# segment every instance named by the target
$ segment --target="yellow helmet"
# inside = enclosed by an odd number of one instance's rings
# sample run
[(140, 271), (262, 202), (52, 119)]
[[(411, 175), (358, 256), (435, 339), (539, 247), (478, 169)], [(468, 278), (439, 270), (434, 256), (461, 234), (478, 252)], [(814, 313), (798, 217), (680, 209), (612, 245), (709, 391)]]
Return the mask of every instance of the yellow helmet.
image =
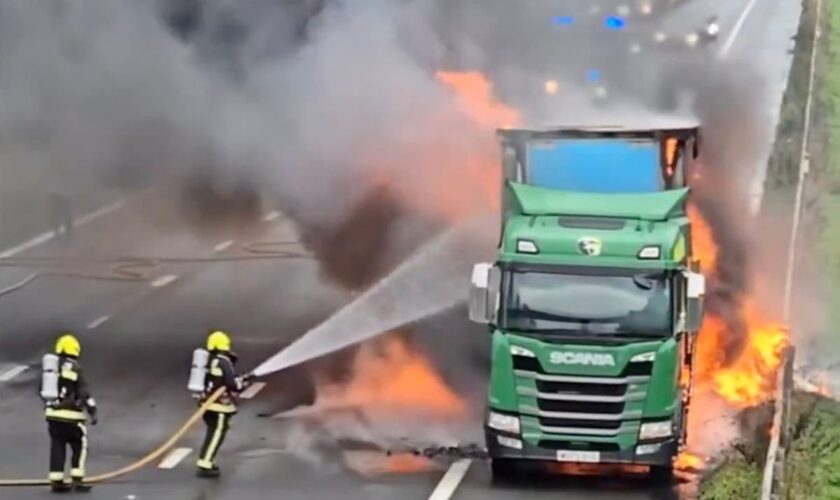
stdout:
[(77, 338), (73, 334), (65, 333), (57, 340), (55, 348), (55, 353), (59, 355), (63, 354), (73, 356), (79, 356), (81, 351), (81, 345)]
[(210, 333), (207, 340), (207, 350), (212, 351), (216, 351), (229, 352), (231, 349), (231, 340), (227, 333), (217, 330)]

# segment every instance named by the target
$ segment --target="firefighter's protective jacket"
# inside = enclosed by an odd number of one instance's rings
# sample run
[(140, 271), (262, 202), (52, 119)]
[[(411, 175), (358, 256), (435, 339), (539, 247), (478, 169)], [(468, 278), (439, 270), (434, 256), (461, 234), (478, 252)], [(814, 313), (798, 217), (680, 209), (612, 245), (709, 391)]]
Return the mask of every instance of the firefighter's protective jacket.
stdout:
[(77, 359), (71, 356), (61, 355), (59, 359), (59, 398), (45, 401), (45, 415), (48, 420), (56, 420), (74, 422), (82, 422), (86, 420), (85, 410), (95, 420), (97, 408), (95, 400), (90, 393), (82, 371), (81, 365)]

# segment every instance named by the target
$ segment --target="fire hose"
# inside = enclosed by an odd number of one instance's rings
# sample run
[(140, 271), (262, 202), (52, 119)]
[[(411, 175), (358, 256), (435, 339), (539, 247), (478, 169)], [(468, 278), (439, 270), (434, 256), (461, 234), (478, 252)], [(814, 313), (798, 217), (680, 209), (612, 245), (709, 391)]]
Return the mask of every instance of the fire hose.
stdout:
[[(116, 470), (104, 473), (84, 479), (86, 484), (103, 483), (121, 477), (141, 469), (159, 458), (173, 447), (198, 421), (211, 405), (221, 397), (225, 390), (224, 388), (219, 388), (199, 408), (174, 434), (156, 449), (135, 462)], [(46, 486), (51, 483), (45, 479), (0, 479), (0, 487)]]
[[(252, 255), (200, 257), (146, 257), (124, 256), (111, 259), (94, 260), (90, 259), (78, 260), (49, 257), (35, 257), (8, 259), (0, 259), (0, 267), (32, 268), (45, 265), (55, 267), (67, 264), (85, 264), (89, 266), (107, 265), (111, 274), (94, 273), (75, 270), (58, 270), (34, 271), (18, 283), (0, 290), (0, 296), (14, 292), (26, 286), (41, 277), (65, 277), (109, 281), (146, 281), (150, 270), (159, 264), (168, 263), (196, 263), (287, 259), (304, 259), (311, 258), (307, 253), (286, 248), (297, 244), (293, 242), (260, 242), (245, 245), (241, 248)], [(133, 463), (119, 469), (87, 478), (85, 482), (90, 484), (106, 482), (126, 475), (141, 469), (159, 458), (173, 447), (199, 420), (211, 405), (221, 397), (225, 389), (221, 387), (209, 397), (189, 419), (158, 448)], [(45, 479), (0, 479), (0, 487), (48, 486), (50, 482)]]

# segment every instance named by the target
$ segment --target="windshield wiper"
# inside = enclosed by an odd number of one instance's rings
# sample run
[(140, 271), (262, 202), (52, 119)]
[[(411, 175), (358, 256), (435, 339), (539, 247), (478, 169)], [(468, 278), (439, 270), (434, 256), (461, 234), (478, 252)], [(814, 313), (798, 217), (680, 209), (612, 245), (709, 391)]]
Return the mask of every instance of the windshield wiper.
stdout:
[(625, 315), (620, 316), (594, 319), (592, 318), (583, 318), (572, 316), (561, 315), (532, 309), (514, 309), (508, 311), (508, 315), (515, 317), (520, 317), (553, 321), (563, 321), (581, 324), (598, 323), (614, 323), (618, 322), (626, 317)]
[(620, 332), (615, 335), (618, 335), (627, 337), (646, 338), (653, 338), (657, 339), (666, 338), (670, 336), (670, 334), (664, 333), (651, 333), (629, 332)]
[(656, 281), (663, 279), (662, 275), (658, 273), (650, 273), (646, 274), (637, 274), (632, 277), (634, 284), (639, 288), (644, 290), (648, 290), (652, 289)]

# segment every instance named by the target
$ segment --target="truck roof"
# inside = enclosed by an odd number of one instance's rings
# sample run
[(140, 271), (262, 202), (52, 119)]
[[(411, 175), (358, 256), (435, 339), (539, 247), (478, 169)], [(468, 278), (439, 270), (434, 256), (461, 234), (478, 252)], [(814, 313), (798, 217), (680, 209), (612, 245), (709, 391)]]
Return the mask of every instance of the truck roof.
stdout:
[[(507, 181), (507, 192), (515, 201), (506, 215), (500, 260), (510, 262), (575, 266), (622, 267), (657, 269), (673, 269), (683, 265), (687, 254), (685, 236), (689, 222), (685, 210), (685, 202), (689, 192), (688, 188), (641, 194), (590, 193), (559, 191)], [(531, 241), (538, 249), (537, 253), (521, 252), (518, 245), (521, 240)], [(640, 252), (647, 247), (658, 247), (656, 258), (640, 258)], [(597, 255), (588, 254), (583, 246), (593, 241), (598, 250)]]
[(544, 126), (534, 126), (499, 129), (497, 133), (504, 138), (526, 138), (559, 137), (579, 137), (626, 136), (630, 135), (639, 136), (654, 136), (663, 132), (672, 135), (691, 135), (696, 134), (701, 125), (696, 119), (682, 118), (663, 119), (643, 120), (634, 122), (628, 121), (582, 123), (566, 124), (556, 124)]
[[(684, 265), (687, 252), (685, 236), (689, 222), (686, 215), (662, 221), (644, 221), (618, 218), (597, 220), (580, 217), (536, 216), (518, 215), (507, 219), (499, 260), (510, 263), (621, 268), (660, 269), (675, 269)], [(521, 241), (528, 241), (536, 247), (536, 252), (521, 251), (519, 247)], [(644, 249), (655, 249), (655, 256), (645, 256)]]
[(620, 218), (653, 221), (662, 221), (685, 213), (685, 202), (689, 193), (689, 188), (685, 188), (649, 193), (630, 194), (626, 193), (598, 193), (563, 191), (534, 186), (508, 181), (508, 186), (517, 202), (521, 215), (558, 215)]

